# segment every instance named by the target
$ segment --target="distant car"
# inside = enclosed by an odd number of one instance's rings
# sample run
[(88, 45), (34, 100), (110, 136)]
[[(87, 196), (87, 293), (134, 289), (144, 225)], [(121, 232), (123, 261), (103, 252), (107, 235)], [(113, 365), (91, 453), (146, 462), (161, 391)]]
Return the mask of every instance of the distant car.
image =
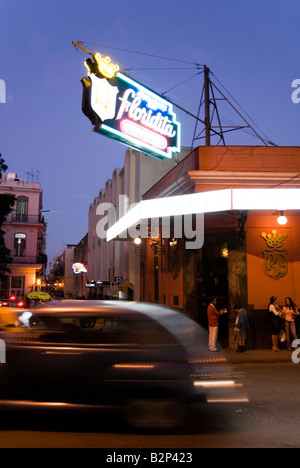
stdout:
[(53, 302), (25, 313), (26, 319), (23, 331), (17, 333), (2, 331), (0, 337), (6, 344), (6, 364), (0, 367), (0, 408), (11, 404), (28, 406), (33, 405), (75, 408), (87, 406), (100, 409), (104, 408), (116, 411), (133, 427), (157, 427), (166, 428), (175, 427), (181, 422), (187, 404), (199, 401), (214, 402), (241, 402), (247, 400), (241, 392), (240, 385), (235, 381), (223, 355), (209, 354), (207, 332), (177, 310), (149, 304), (103, 301), (63, 301), (58, 303)]
[(25, 301), (21, 298), (16, 296), (10, 296), (9, 298), (5, 299), (0, 299), (0, 306), (3, 307), (13, 307), (24, 308), (26, 305)]

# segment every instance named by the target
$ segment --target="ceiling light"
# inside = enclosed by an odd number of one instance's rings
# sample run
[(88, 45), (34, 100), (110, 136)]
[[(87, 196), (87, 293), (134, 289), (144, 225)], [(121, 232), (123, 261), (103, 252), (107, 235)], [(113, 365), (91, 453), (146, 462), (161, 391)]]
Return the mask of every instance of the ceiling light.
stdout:
[(283, 211), (282, 211), (276, 214), (278, 214), (280, 213), (280, 215), (277, 219), (278, 224), (282, 226), (286, 225), (288, 221), (287, 217), (285, 216)]

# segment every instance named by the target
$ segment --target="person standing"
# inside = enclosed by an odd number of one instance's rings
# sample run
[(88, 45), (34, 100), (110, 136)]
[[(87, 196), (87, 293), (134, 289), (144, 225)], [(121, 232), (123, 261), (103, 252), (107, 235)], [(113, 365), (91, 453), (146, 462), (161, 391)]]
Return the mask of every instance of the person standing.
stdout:
[(248, 315), (246, 309), (242, 308), (238, 305), (236, 306), (235, 307), (235, 311), (237, 315), (235, 326), (235, 338), (238, 344), (237, 352), (246, 352), (245, 343), (247, 339), (249, 327), (249, 320)]
[(214, 352), (218, 351), (217, 346), (218, 334), (220, 317), (225, 310), (220, 311), (216, 309), (217, 304), (217, 300), (218, 299), (214, 298), (209, 305), (207, 309), (208, 322), (209, 328), (209, 351)]
[(285, 305), (283, 309), (283, 312), (285, 320), (285, 329), (287, 340), (287, 346), (288, 350), (292, 350), (292, 349), (291, 345), (294, 340), (297, 340), (295, 317), (297, 315), (299, 315), (299, 313), (296, 306), (293, 301), (289, 296), (285, 300)]
[(279, 306), (277, 302), (277, 297), (273, 295), (270, 299), (269, 308), (269, 312), (271, 313), (272, 341), (272, 348), (273, 352), (279, 352), (280, 350), (278, 345), (279, 341), (279, 335), (281, 328), (281, 320), (282, 310)]

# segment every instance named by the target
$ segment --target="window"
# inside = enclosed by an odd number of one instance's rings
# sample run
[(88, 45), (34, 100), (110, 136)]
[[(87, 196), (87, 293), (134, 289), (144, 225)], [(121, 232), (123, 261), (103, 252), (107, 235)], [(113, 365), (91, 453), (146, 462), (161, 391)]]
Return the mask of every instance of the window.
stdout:
[(28, 197), (24, 196), (20, 196), (18, 197), (17, 198), (16, 216), (16, 220), (18, 221), (27, 222), (28, 214)]
[(21, 257), (25, 256), (26, 250), (26, 234), (22, 233), (16, 233), (14, 237), (14, 256)]
[(25, 280), (25, 276), (11, 276), (10, 279), (11, 280), (10, 287), (10, 295), (19, 297), (23, 295), (24, 295)]
[(34, 314), (30, 320), (30, 328), (37, 331), (38, 340), (42, 342), (50, 341), (60, 343), (77, 343), (89, 345), (93, 344), (98, 345), (113, 346), (148, 345), (148, 346), (177, 344), (176, 339), (168, 332), (156, 322), (148, 319), (140, 319), (136, 317), (133, 319), (127, 317), (83, 316), (85, 317), (63, 316), (63, 317), (52, 315)]

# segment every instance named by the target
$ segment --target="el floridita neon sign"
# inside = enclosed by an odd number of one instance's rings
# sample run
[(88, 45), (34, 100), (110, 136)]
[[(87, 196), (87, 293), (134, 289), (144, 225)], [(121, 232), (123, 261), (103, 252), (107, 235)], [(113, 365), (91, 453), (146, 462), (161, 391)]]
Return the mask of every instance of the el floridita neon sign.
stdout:
[(137, 149), (147, 154), (160, 158), (172, 158), (173, 153), (180, 153), (180, 125), (173, 110), (173, 104), (154, 92), (119, 71), (118, 65), (112, 63), (109, 57), (104, 57), (98, 53), (93, 56), (94, 61), (87, 59), (85, 63), (89, 75), (82, 79), (83, 89), (83, 96), (82, 109), (85, 115), (90, 119), (94, 126), (94, 130), (115, 139), (129, 146)]

